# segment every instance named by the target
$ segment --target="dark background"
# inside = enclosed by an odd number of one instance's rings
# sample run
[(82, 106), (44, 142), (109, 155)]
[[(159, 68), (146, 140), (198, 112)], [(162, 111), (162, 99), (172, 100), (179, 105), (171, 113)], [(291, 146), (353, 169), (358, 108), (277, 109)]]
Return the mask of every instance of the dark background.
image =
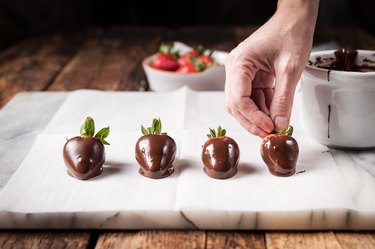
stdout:
[[(75, 31), (89, 27), (125, 25), (163, 26), (177, 29), (183, 26), (207, 25), (211, 26), (250, 25), (262, 25), (274, 12), (278, 2), (274, 0), (213, 0), (199, 1), (195, 0), (183, 1), (163, 1), (125, 0), (121, 1), (109, 0), (0, 0), (0, 49), (8, 46), (20, 39), (30, 36), (58, 31)], [(375, 0), (321, 0), (320, 4), (317, 28), (327, 27), (360, 26), (375, 34), (375, 25), (374, 21), (375, 11)]]

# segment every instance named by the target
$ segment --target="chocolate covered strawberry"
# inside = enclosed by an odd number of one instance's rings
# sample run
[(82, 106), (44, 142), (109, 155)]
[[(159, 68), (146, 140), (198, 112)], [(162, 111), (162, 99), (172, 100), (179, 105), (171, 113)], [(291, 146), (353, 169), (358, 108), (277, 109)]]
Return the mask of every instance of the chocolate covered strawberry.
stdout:
[(299, 153), (299, 149), (297, 141), (292, 137), (293, 127), (289, 126), (279, 133), (271, 134), (265, 137), (262, 142), (261, 147), (261, 154), (264, 161), (268, 167), (270, 173), (276, 176), (290, 176), (294, 174), (296, 170), (296, 165)]
[(102, 170), (102, 166), (105, 160), (105, 152), (104, 145), (110, 145), (105, 140), (109, 134), (109, 127), (101, 129), (96, 135), (95, 132), (95, 126), (94, 121), (91, 117), (87, 117), (85, 121), (80, 130), (81, 136), (77, 136), (70, 139), (65, 143), (63, 150), (63, 155), (65, 164), (67, 168), (67, 172), (72, 176), (76, 178), (81, 180), (85, 180), (96, 176), (101, 174)]
[(140, 166), (139, 173), (146, 177), (157, 179), (167, 177), (173, 173), (174, 169), (172, 164), (175, 158), (176, 152), (176, 144), (174, 140), (169, 136), (165, 133), (161, 133), (162, 125), (160, 119), (153, 119), (152, 126), (147, 128), (141, 126), (141, 130), (143, 134), (139, 139), (136, 144), (135, 149), (135, 156), (137, 161)]
[(229, 178), (235, 175), (237, 171), (237, 167), (239, 162), (240, 151), (238, 145), (235, 140), (227, 136), (226, 135), (226, 130), (221, 128), (220, 125), (216, 131), (210, 128), (210, 133), (206, 136), (210, 139), (204, 143), (202, 150), (202, 154), (201, 158), (204, 165), (204, 172), (209, 176), (213, 178), (220, 179), (224, 179)]

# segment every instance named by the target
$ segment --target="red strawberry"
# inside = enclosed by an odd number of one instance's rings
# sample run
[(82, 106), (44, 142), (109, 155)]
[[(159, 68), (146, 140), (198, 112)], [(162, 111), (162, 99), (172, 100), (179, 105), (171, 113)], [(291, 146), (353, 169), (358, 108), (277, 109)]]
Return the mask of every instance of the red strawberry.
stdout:
[(189, 57), (189, 61), (183, 62), (186, 64), (180, 66), (177, 70), (176, 72), (181, 73), (193, 73), (200, 72), (205, 70), (205, 65), (200, 62), (195, 58), (193, 57)]
[(191, 56), (184, 55), (182, 56), (178, 59), (178, 63), (180, 67), (183, 66), (190, 64), (191, 64), (190, 58)]
[(158, 53), (160, 54), (156, 54), (152, 60), (150, 65), (154, 68), (157, 69), (169, 71), (174, 71), (178, 69), (179, 65), (172, 55), (168, 54)]
[(155, 55), (153, 57), (150, 63), (150, 66), (156, 69), (164, 70), (169, 71), (174, 71), (178, 69), (179, 65), (177, 61), (177, 59), (179, 56), (178, 52), (173, 49), (173, 44), (166, 44), (164, 43), (160, 45), (159, 52)]
[(200, 50), (192, 49), (194, 50), (191, 50), (187, 52), (182, 56), (186, 57), (199, 57), (197, 56), (201, 55), (202, 51)]
[(198, 59), (199, 61), (207, 66), (213, 63), (214, 61), (213, 57), (206, 55), (202, 55), (198, 57)]
[(72, 176), (78, 179), (85, 180), (96, 176), (102, 173), (102, 166), (105, 160), (105, 152), (103, 144), (110, 145), (105, 140), (109, 133), (109, 127), (101, 129), (94, 137), (95, 128), (93, 118), (88, 117), (84, 123), (81, 128), (81, 135), (70, 139), (66, 142), (63, 149), (63, 153), (64, 161), (66, 165), (68, 173)]
[(174, 169), (172, 164), (175, 158), (176, 152), (176, 145), (174, 140), (169, 136), (165, 133), (161, 133), (161, 123), (160, 119), (153, 119), (152, 127), (145, 128), (141, 126), (142, 133), (144, 134), (137, 142), (135, 148), (135, 154), (137, 162), (140, 166), (139, 173), (146, 177), (157, 179), (167, 177), (173, 173)]
[(209, 139), (203, 146), (202, 153), (202, 161), (204, 165), (204, 170), (207, 175), (213, 178), (220, 179), (224, 179), (229, 178), (233, 176), (237, 173), (237, 168), (239, 161), (240, 152), (237, 143), (231, 138), (226, 136), (226, 130), (221, 128), (220, 125), (216, 131), (210, 128), (210, 134), (207, 135)]
[(285, 129), (279, 133), (269, 135), (264, 138), (261, 145), (261, 154), (264, 161), (268, 167), (270, 173), (276, 176), (290, 176), (294, 174), (296, 170), (296, 164), (298, 157), (299, 153), (299, 149), (297, 141), (291, 136), (293, 132), (293, 128), (294, 127), (290, 126)]

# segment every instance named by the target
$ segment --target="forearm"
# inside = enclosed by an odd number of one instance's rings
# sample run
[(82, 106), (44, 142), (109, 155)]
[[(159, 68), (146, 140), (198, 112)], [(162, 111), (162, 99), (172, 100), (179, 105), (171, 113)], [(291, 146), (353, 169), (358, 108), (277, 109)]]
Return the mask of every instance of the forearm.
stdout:
[(277, 9), (278, 13), (280, 11), (288, 13), (290, 17), (290, 13), (298, 13), (310, 19), (312, 19), (316, 21), (317, 14), (318, 12), (319, 0), (279, 0), (278, 2)]
[(319, 0), (279, 0), (278, 3), (276, 14), (274, 14), (282, 18), (284, 23), (289, 23), (292, 25), (299, 26), (303, 30), (306, 35), (310, 35), (312, 39), (315, 28), (318, 12)]

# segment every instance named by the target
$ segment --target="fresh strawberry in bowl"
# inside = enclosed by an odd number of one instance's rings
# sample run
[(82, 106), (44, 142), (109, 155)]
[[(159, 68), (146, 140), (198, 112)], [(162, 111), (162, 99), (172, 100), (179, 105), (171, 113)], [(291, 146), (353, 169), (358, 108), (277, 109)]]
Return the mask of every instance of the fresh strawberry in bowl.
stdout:
[(173, 49), (173, 45), (171, 44), (163, 44), (165, 43), (161, 44), (159, 48), (159, 52), (153, 56), (149, 64), (152, 67), (156, 69), (168, 71), (176, 71), (179, 67), (179, 65), (177, 61), (178, 55)]
[(204, 49), (202, 46), (192, 47), (180, 42), (175, 42), (171, 44), (162, 44), (159, 48), (159, 52), (144, 59), (142, 64), (146, 74), (151, 90), (156, 91), (172, 91), (181, 87), (186, 86), (194, 90), (211, 91), (219, 91), (224, 90), (225, 73), (224, 63), (228, 52), (210, 50)]

